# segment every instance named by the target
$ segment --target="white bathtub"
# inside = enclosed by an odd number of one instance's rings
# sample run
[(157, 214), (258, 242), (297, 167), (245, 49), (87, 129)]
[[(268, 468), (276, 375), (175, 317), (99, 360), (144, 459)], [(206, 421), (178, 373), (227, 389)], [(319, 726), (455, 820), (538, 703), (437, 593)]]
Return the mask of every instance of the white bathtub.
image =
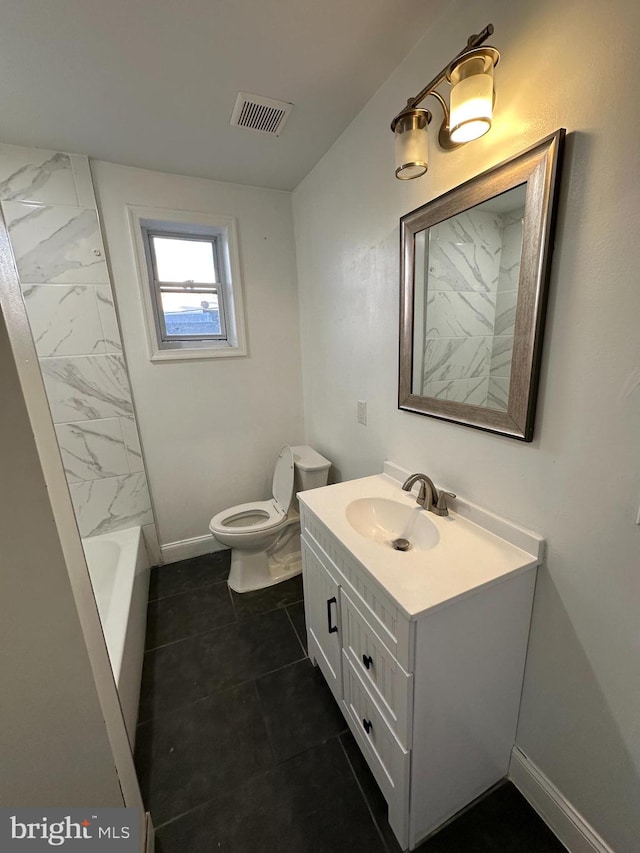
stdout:
[(149, 581), (149, 562), (140, 526), (84, 539), (83, 544), (98, 610), (132, 749), (134, 745), (144, 650)]

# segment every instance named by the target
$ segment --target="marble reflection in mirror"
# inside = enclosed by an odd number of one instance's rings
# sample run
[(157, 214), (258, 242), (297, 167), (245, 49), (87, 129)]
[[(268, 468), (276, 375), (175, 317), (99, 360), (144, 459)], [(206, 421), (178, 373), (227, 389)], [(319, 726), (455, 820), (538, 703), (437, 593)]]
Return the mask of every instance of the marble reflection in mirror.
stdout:
[(521, 184), (499, 195), (415, 234), (415, 260), (412, 393), (420, 396), (481, 406), (501, 411), (507, 411), (522, 244), (526, 184)]

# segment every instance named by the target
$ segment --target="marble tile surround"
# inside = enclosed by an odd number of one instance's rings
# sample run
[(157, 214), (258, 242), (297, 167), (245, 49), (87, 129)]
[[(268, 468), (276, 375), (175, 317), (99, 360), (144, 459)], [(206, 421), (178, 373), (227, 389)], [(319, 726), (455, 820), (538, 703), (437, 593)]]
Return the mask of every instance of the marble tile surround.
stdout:
[(425, 367), (424, 382), (445, 381), (486, 376), (489, 372), (489, 366), (492, 355), (492, 343), (494, 339), (490, 336), (476, 336), (478, 337), (436, 338), (427, 339), (425, 349)]
[(122, 352), (122, 346), (119, 328), (117, 319), (113, 297), (110, 285), (97, 285), (94, 289), (101, 326), (102, 332), (102, 343), (104, 344), (105, 352)]
[(52, 205), (41, 205), (12, 201), (3, 201), (2, 205), (20, 278), (22, 284), (48, 283), (94, 283), (109, 284), (109, 280), (96, 210), (72, 206)]
[(505, 216), (505, 225), (503, 229), (502, 251), (500, 257), (498, 291), (504, 291), (512, 290), (517, 291), (520, 266), (520, 261), (522, 245), (523, 223), (524, 209)]
[(133, 417), (133, 409), (125, 363), (121, 355), (108, 354), (106, 355), (45, 358), (41, 359), (41, 368), (53, 419), (55, 424), (121, 416)]
[(488, 381), (489, 382), (487, 394), (487, 399), (485, 405), (490, 408), (505, 411), (507, 410), (509, 387), (510, 378), (496, 378), (490, 377)]
[(23, 294), (36, 349), (40, 357), (117, 352), (121, 351), (116, 319), (108, 285), (42, 285), (24, 285)]
[(0, 199), (7, 201), (19, 200), (25, 202), (33, 202), (45, 204), (79, 205), (70, 156), (64, 153), (35, 149), (26, 149), (19, 146), (0, 144)]
[(512, 355), (524, 209), (501, 213), (473, 208), (430, 229), (427, 268), (429, 282), (426, 312), (423, 387), (427, 396), (506, 409)]
[(70, 492), (81, 537), (95, 536), (112, 530), (134, 526), (141, 526), (153, 523), (149, 494), (144, 472), (120, 477), (112, 477), (70, 484)]
[(497, 295), (493, 293), (459, 292), (433, 292), (429, 290), (427, 305), (426, 334), (428, 339), (438, 338), (484, 336), (493, 335)]
[(488, 376), (469, 379), (461, 379), (444, 382), (428, 382), (425, 386), (425, 394), (432, 397), (475, 405), (485, 405), (487, 398), (490, 380)]
[(99, 224), (87, 158), (65, 153), (0, 144), (0, 199), (20, 277), (25, 302), (81, 536), (89, 536), (129, 526), (144, 525), (146, 538), (157, 540), (140, 443)]
[(517, 300), (517, 291), (505, 291), (497, 294), (495, 317), (494, 334), (504, 336), (508, 335), (513, 336), (515, 328), (515, 315)]
[(120, 418), (120, 425), (122, 432), (123, 440), (127, 458), (127, 464), (130, 473), (144, 472), (144, 466), (141, 446), (136, 421), (132, 418)]
[(494, 378), (499, 377), (508, 379), (510, 376), (513, 347), (513, 335), (499, 336), (495, 335), (492, 340), (491, 357), (489, 375)]
[(496, 311), (495, 334), (492, 348), (487, 405), (495, 408), (506, 409), (513, 351), (516, 311), (523, 229), (524, 208), (503, 215), (502, 253), (501, 251)]
[(140, 466), (130, 467), (122, 426), (123, 418), (110, 418), (72, 423), (57, 424), (56, 431), (68, 482), (73, 483), (140, 472)]
[(495, 292), (498, 288), (500, 264), (502, 223), (499, 215), (486, 211), (470, 210), (430, 228), (428, 269), (429, 277), (429, 291), (444, 290)]

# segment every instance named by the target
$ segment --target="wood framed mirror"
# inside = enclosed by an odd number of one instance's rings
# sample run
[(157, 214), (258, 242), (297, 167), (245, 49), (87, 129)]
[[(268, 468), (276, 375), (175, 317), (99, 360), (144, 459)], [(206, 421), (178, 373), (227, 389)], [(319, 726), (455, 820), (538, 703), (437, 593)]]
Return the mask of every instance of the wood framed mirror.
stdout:
[(400, 218), (401, 250), (399, 408), (528, 441), (532, 440), (561, 160), (565, 131), (560, 129), (536, 145)]

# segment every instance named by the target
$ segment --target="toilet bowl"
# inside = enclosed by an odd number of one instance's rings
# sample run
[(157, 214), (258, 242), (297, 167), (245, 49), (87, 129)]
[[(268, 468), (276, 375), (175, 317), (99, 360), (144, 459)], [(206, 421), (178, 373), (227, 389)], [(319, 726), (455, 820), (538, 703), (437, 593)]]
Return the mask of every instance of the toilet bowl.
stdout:
[(212, 518), (208, 529), (219, 542), (232, 549), (231, 568), (227, 585), (236, 592), (246, 592), (263, 588), (279, 583), (301, 573), (300, 525), (295, 493), (326, 484), (331, 463), (309, 446), (285, 446), (280, 453), (274, 470), (271, 500), (240, 504), (221, 511)]

